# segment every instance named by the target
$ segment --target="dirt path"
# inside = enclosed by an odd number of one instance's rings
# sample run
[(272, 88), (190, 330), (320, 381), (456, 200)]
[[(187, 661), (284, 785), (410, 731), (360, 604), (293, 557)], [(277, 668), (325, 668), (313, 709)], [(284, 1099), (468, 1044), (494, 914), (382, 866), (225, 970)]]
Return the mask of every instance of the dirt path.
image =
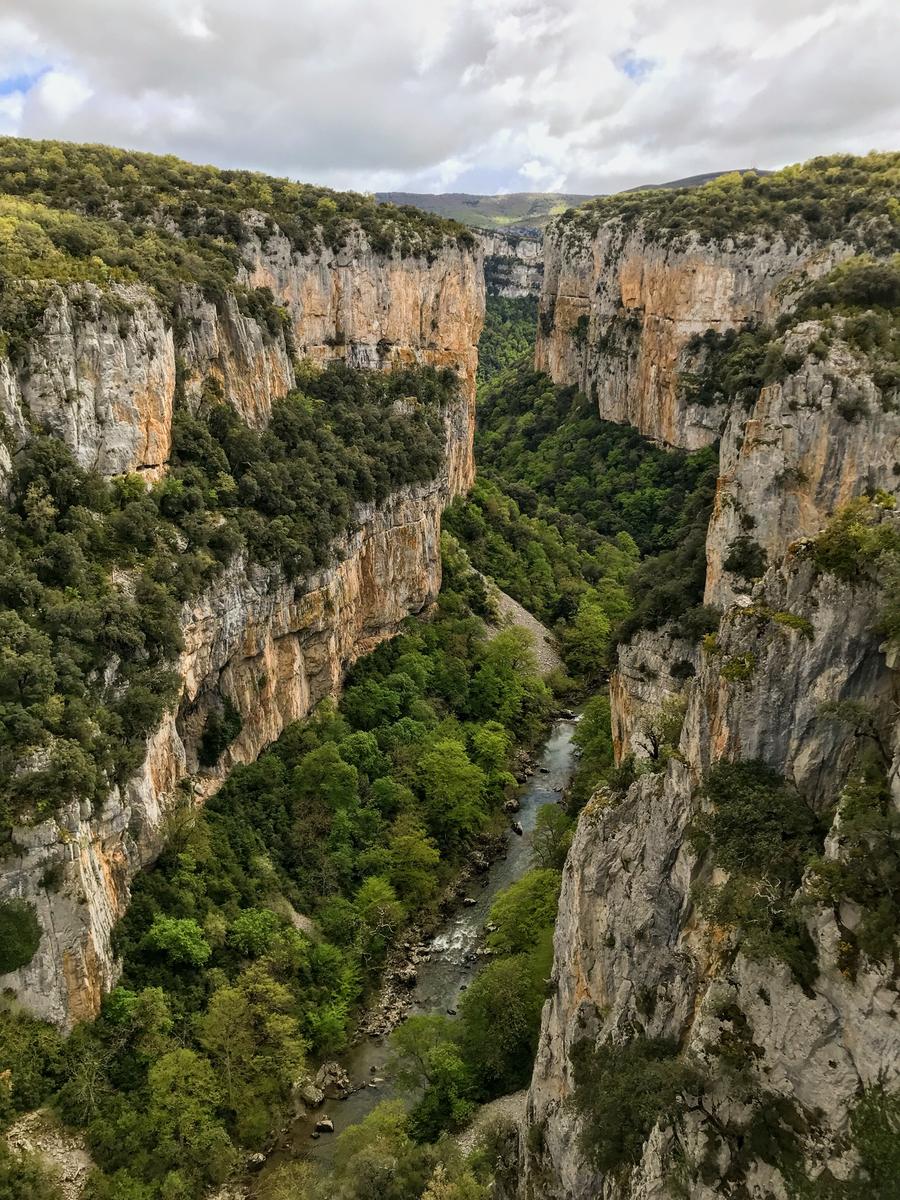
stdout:
[(524, 629), (530, 636), (541, 673), (545, 676), (557, 669), (562, 669), (562, 662), (558, 652), (556, 639), (550, 630), (539, 621), (519, 603), (506, 593), (501, 591), (488, 577), (483, 578), (496, 602), (500, 620), (497, 625), (487, 625), (489, 636), (494, 637), (505, 628), (513, 625)]
[(457, 1143), (464, 1154), (471, 1153), (482, 1131), (497, 1119), (519, 1125), (524, 1122), (527, 1093), (527, 1088), (516, 1093), (501, 1097), (482, 1106), (477, 1113), (471, 1125), (458, 1136)]

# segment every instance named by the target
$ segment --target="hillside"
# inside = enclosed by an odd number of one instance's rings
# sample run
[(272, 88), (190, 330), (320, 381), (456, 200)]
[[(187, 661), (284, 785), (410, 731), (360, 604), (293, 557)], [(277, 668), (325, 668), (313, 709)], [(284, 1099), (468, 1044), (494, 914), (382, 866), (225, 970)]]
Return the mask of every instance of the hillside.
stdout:
[(514, 193), (495, 195), (478, 195), (463, 193), (445, 193), (441, 194), (394, 192), (375, 193), (377, 201), (398, 205), (410, 205), (427, 212), (477, 228), (500, 231), (511, 228), (542, 229), (552, 217), (591, 198), (590, 195), (546, 193)]
[[(547, 193), (509, 193), (490, 195), (455, 193), (378, 192), (374, 195), (379, 202), (401, 206), (411, 206), (478, 229), (502, 231), (513, 229), (543, 230), (551, 219), (594, 198), (589, 194)], [(696, 187), (715, 179), (727, 172), (710, 172), (667, 182), (641, 185), (630, 191), (687, 188)], [(769, 172), (755, 172), (763, 175)]]

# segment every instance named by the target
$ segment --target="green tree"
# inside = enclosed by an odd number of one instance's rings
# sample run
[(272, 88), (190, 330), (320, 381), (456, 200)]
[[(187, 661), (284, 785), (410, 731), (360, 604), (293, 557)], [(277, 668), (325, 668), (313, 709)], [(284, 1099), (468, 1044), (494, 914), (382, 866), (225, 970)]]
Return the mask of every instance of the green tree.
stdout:
[(364, 924), (363, 941), (366, 946), (366, 952), (376, 957), (380, 956), (395, 933), (402, 925), (405, 916), (403, 908), (392, 886), (386, 879), (376, 876), (370, 876), (361, 885), (355, 897), (356, 908)]
[(483, 828), (486, 816), (483, 798), (486, 781), (483, 771), (469, 759), (464, 746), (459, 742), (448, 739), (437, 740), (429, 751), (422, 755), (418, 765), (418, 780), (429, 827), (439, 844), (453, 846), (469, 840)]
[(147, 948), (162, 954), (176, 964), (186, 964), (201, 968), (208, 960), (213, 950), (204, 937), (202, 929), (194, 919), (170, 917), (160, 914), (154, 920), (144, 939), (144, 943)]
[(23, 901), (11, 900), (0, 902), (0, 974), (11, 972), (31, 962), (40, 942), (42, 931), (34, 910), (34, 906)]
[(294, 999), (289, 988), (273, 979), (265, 964), (259, 963), (245, 969), (234, 986), (220, 987), (211, 997), (207, 1011), (200, 1022), (200, 1041), (216, 1067), (222, 1083), (223, 1097), (240, 1141), (248, 1145), (256, 1145), (263, 1140), (277, 1118), (302, 1067), (305, 1048), (294, 1014)]
[(217, 1115), (221, 1092), (210, 1062), (191, 1050), (184, 1048), (170, 1051), (151, 1066), (148, 1075), (149, 1100), (146, 1117), (154, 1132), (158, 1167), (170, 1174), (185, 1173), (206, 1184), (223, 1183), (235, 1161), (234, 1149)]
[(508, 955), (526, 953), (536, 948), (542, 936), (554, 924), (561, 877), (556, 869), (532, 869), (499, 894), (490, 910), (489, 922), (497, 927), (488, 934), (488, 945), (499, 954)]
[(436, 892), (439, 878), (438, 873), (441, 857), (434, 840), (427, 835), (424, 825), (415, 815), (401, 815), (393, 825), (388, 845), (389, 861), (388, 875), (390, 883), (411, 913), (420, 911), (431, 902)]
[(358, 774), (356, 767), (343, 759), (337, 745), (329, 742), (308, 753), (294, 770), (293, 785), (296, 801), (300, 804), (308, 800), (322, 800), (332, 812), (352, 806), (357, 801)]
[(488, 964), (473, 982), (460, 1001), (460, 1044), (466, 1062), (470, 1064), (482, 1093), (488, 1096), (512, 1091), (524, 1085), (530, 1074), (535, 1052), (545, 991), (544, 974), (549, 967), (549, 955), (536, 956), (514, 955)]
[(573, 821), (558, 804), (546, 804), (539, 809), (532, 837), (531, 853), (533, 866), (540, 870), (561, 871), (572, 840), (574, 829)]

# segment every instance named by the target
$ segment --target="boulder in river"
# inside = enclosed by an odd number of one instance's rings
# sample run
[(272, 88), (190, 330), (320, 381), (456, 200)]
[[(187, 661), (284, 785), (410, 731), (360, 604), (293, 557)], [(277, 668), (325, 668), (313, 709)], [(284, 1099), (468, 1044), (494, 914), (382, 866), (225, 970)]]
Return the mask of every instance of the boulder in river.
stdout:
[(316, 1122), (315, 1128), (315, 1132), (320, 1133), (334, 1133), (334, 1123), (326, 1114)]
[(462, 903), (466, 906), (474, 906), (477, 902), (475, 898), (470, 896), (464, 896)]
[(514, 821), (511, 826), (512, 830), (518, 836), (523, 836), (524, 831), (522, 825), (518, 821)]
[(351, 1088), (349, 1076), (337, 1061), (330, 1061), (323, 1064), (319, 1067), (314, 1080), (316, 1086), (323, 1091), (326, 1095), (330, 1094), (336, 1097), (349, 1094)]
[(518, 797), (513, 797), (505, 801), (503, 808), (504, 812), (509, 813), (515, 813), (519, 811), (521, 806)]
[(295, 1102), (300, 1102), (307, 1107), (316, 1108), (324, 1102), (325, 1096), (324, 1090), (309, 1076), (304, 1076), (293, 1084), (292, 1092)]

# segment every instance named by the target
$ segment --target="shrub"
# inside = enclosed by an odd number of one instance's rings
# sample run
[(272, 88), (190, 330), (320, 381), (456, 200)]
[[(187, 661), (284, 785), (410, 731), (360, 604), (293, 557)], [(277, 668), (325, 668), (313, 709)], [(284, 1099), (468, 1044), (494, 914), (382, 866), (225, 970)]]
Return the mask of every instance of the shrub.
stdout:
[(816, 538), (813, 549), (814, 562), (820, 571), (831, 574), (846, 582), (854, 582), (866, 577), (871, 577), (878, 567), (882, 555), (897, 555), (900, 551), (900, 530), (895, 523), (882, 519), (883, 510), (894, 506), (893, 497), (880, 497), (874, 501), (868, 497), (862, 497), (849, 503), (834, 516), (824, 531)]
[(752, 676), (756, 666), (756, 657), (751, 651), (740, 655), (733, 656), (725, 660), (720, 669), (722, 677), (731, 682), (741, 682), (749, 680)]
[(199, 765), (206, 767), (214, 766), (225, 751), (239, 734), (243, 724), (240, 714), (234, 706), (230, 698), (226, 697), (221, 710), (213, 708), (207, 719), (201, 739), (198, 753)]
[(801, 984), (808, 989), (816, 975), (815, 951), (794, 897), (806, 866), (820, 850), (824, 831), (815, 813), (785, 780), (760, 761), (717, 763), (706, 780), (705, 794), (713, 809), (696, 816), (687, 834), (694, 849), (730, 874), (724, 884), (697, 889), (701, 907), (710, 921), (735, 930), (740, 947), (750, 956), (761, 959), (773, 957), (786, 961)]
[(726, 570), (738, 575), (743, 579), (748, 582), (758, 579), (765, 573), (767, 560), (766, 552), (756, 541), (744, 533), (738, 537), (731, 544), (723, 565)]
[(30, 963), (39, 946), (42, 933), (33, 905), (18, 900), (0, 902), (0, 975), (14, 971)]
[(579, 1117), (579, 1142), (584, 1153), (599, 1171), (620, 1176), (639, 1160), (644, 1143), (656, 1123), (671, 1124), (677, 1120), (682, 1093), (697, 1088), (699, 1079), (695, 1070), (677, 1057), (677, 1047), (674, 1042), (637, 1036), (624, 1043), (607, 1042), (597, 1047), (587, 1040), (577, 1043), (572, 1053), (575, 1087), (569, 1103)]

